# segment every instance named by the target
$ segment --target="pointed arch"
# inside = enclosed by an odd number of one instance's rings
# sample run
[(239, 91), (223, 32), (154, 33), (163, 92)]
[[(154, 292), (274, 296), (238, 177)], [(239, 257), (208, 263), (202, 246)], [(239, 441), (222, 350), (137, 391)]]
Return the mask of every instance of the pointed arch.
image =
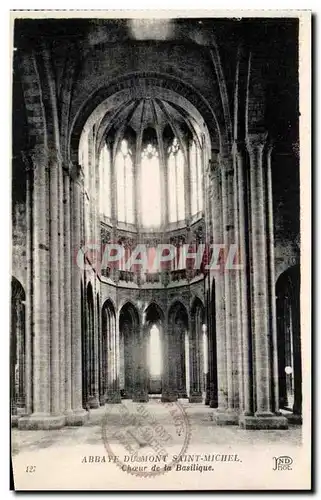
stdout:
[(133, 398), (135, 394), (135, 385), (137, 382), (138, 361), (141, 356), (140, 341), (140, 323), (138, 310), (132, 302), (128, 301), (120, 308), (119, 315), (120, 350), (120, 365), (123, 369), (122, 371), (123, 375), (120, 381), (120, 389), (122, 397), (127, 398)]
[(165, 315), (161, 307), (160, 307), (156, 301), (151, 301), (145, 309), (144, 312), (144, 318), (145, 322), (149, 322), (154, 321), (156, 320), (160, 322), (164, 322), (165, 316)]
[(279, 402), (280, 408), (284, 408), (293, 412), (296, 417), (301, 418), (302, 412), (302, 371), (301, 348), (300, 317), (300, 266), (296, 265), (283, 272), (279, 277), (276, 283), (277, 336), (277, 348), (279, 377)]

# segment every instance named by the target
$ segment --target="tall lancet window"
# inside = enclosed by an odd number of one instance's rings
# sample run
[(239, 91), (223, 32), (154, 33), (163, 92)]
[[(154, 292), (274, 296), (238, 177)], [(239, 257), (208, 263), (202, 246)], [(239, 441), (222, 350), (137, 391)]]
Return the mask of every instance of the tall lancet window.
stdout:
[(161, 224), (161, 189), (160, 170), (159, 155), (156, 147), (149, 142), (142, 152), (141, 165), (141, 208), (142, 224), (149, 227), (158, 226)]
[(117, 180), (117, 196), (118, 220), (127, 223), (134, 223), (134, 197), (133, 168), (132, 153), (128, 146), (128, 142), (126, 140), (122, 140), (119, 151), (116, 156), (115, 164)]
[(179, 145), (177, 138), (174, 138), (172, 143), (168, 150), (168, 181), (169, 211), (169, 222), (174, 222), (185, 218), (185, 197), (184, 174), (184, 157)]
[(104, 145), (101, 151), (100, 156), (100, 192), (100, 212), (107, 217), (111, 217), (111, 180), (110, 157), (110, 151), (106, 144)]
[(203, 210), (203, 199), (202, 176), (202, 157), (200, 148), (196, 144), (193, 140), (190, 150), (190, 167), (191, 189), (191, 213), (195, 214)]

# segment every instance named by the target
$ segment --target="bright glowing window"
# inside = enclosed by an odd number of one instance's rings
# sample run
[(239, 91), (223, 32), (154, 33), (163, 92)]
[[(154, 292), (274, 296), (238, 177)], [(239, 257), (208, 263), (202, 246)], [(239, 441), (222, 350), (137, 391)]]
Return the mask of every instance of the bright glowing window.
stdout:
[(123, 222), (134, 223), (134, 216), (133, 193), (134, 189), (133, 176), (133, 168), (132, 155), (131, 151), (128, 147), (128, 143), (126, 140), (122, 140), (119, 152), (117, 153), (115, 165), (117, 178), (117, 198), (118, 220)]
[(169, 222), (174, 222), (185, 218), (185, 196), (184, 173), (184, 157), (179, 145), (177, 138), (174, 138), (172, 144), (168, 149), (168, 186), (169, 208)]
[(155, 376), (160, 376), (162, 372), (162, 363), (161, 348), (160, 333), (159, 329), (156, 325), (152, 325), (150, 332), (149, 353), (149, 363), (150, 375)]
[(161, 225), (161, 191), (160, 172), (159, 155), (156, 147), (149, 143), (142, 151), (141, 168), (141, 204), (142, 224), (149, 227)]
[(202, 211), (203, 207), (203, 200), (202, 177), (202, 160), (201, 151), (196, 144), (193, 140), (190, 150), (190, 168), (191, 190), (191, 209), (192, 215)]
[(111, 217), (111, 183), (110, 160), (110, 152), (106, 144), (101, 150), (100, 159), (100, 212), (108, 217)]

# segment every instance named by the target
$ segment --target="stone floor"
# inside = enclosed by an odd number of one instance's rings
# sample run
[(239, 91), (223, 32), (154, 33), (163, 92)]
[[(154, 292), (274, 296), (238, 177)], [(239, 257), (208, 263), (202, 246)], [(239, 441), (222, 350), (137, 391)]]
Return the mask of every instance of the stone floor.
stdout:
[[(37, 464), (38, 469), (43, 468), (42, 480), (54, 481), (51, 476), (46, 478), (46, 471), (72, 468), (69, 473), (77, 475), (77, 484), (81, 488), (86, 488), (85, 476), (89, 469), (81, 469), (80, 476), (73, 468), (91, 460), (90, 456), (101, 457), (105, 456), (107, 461), (111, 449), (113, 454), (119, 456), (127, 453), (120, 441), (120, 431), (130, 430), (134, 423), (123, 418), (124, 413), (137, 416), (137, 411), (140, 407), (142, 419), (140, 425), (144, 426), (151, 415), (154, 421), (154, 429), (161, 429), (173, 437), (166, 448), (169, 453), (180, 454), (184, 443), (184, 456), (192, 456), (196, 453), (210, 453), (223, 452), (229, 454), (237, 452), (245, 458), (255, 446), (260, 452), (260, 456), (265, 457), (270, 449), (269, 467), (272, 467), (273, 456), (289, 455), (289, 448), (295, 453), (296, 449), (300, 450), (302, 426), (290, 425), (288, 430), (243, 430), (236, 426), (217, 426), (213, 420), (213, 410), (202, 404), (189, 404), (187, 400), (180, 400), (180, 408), (177, 412), (178, 420), (174, 419), (175, 403), (168, 407), (156, 400), (151, 400), (147, 403), (141, 404), (126, 400), (120, 405), (110, 405), (91, 411), (89, 421), (82, 427), (65, 427), (59, 430), (41, 431), (22, 431), (12, 428), (11, 442), (14, 470), (21, 471), (29, 465)], [(108, 479), (110, 488), (119, 486), (119, 468), (114, 467), (112, 476)], [(32, 488), (36, 475), (21, 476), (22, 488)], [(59, 473), (59, 489), (65, 489), (69, 477)], [(145, 455), (152, 452), (144, 442), (139, 453)], [(177, 432), (179, 420), (184, 415), (181, 433)], [(112, 465), (99, 463), (93, 470), (98, 471), (100, 465)], [(95, 481), (95, 487), (100, 484), (98, 476)], [(131, 476), (132, 481), (138, 481), (137, 476)], [(184, 436), (184, 432), (189, 434), (187, 442)], [(106, 447), (106, 438), (111, 448)]]
[[(211, 443), (215, 445), (256, 444), (270, 444), (281, 439), (292, 445), (301, 445), (301, 425), (290, 425), (288, 430), (257, 430), (245, 431), (236, 426), (216, 426), (212, 419), (213, 410), (202, 404), (190, 404), (184, 400), (180, 400), (181, 405), (186, 413), (191, 431), (191, 440), (200, 443)], [(58, 430), (40, 431), (21, 431), (15, 428), (12, 429), (12, 455), (39, 448), (47, 448), (63, 446), (72, 446), (78, 443), (90, 445), (101, 443), (102, 436), (101, 423), (106, 410), (109, 414), (108, 427), (109, 425), (111, 436), (119, 426), (118, 412), (114, 410), (119, 405), (107, 406), (103, 408), (91, 410), (89, 420), (84, 426), (76, 427), (65, 427)], [(164, 420), (168, 417), (167, 412), (162, 412), (162, 406), (155, 402), (155, 400), (150, 400), (145, 406), (152, 411), (158, 422), (164, 424)], [(138, 405), (127, 400), (125, 406), (132, 408)]]

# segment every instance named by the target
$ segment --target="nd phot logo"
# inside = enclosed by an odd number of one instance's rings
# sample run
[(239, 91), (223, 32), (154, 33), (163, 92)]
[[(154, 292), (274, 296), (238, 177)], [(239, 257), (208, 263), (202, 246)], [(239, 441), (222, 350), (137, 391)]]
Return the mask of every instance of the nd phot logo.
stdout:
[(291, 457), (287, 456), (282, 456), (278, 457), (273, 457), (274, 465), (273, 469), (274, 471), (278, 470), (279, 471), (292, 470), (292, 468), (291, 466), (293, 462), (293, 460)]

